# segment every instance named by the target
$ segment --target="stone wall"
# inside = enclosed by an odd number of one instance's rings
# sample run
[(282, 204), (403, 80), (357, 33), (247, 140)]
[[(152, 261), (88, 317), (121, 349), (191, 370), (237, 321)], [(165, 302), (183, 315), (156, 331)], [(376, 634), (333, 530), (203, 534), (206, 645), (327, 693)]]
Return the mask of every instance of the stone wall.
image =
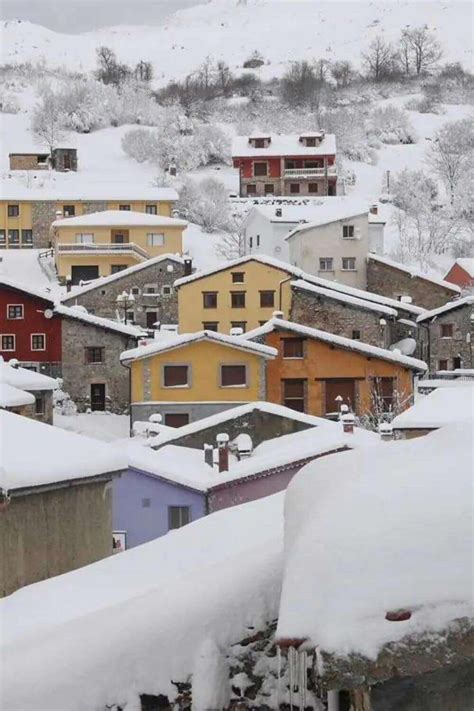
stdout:
[(457, 295), (457, 291), (420, 277), (412, 276), (409, 272), (372, 259), (368, 256), (367, 265), (367, 290), (391, 298), (398, 299), (400, 295), (411, 296), (413, 303), (427, 309), (433, 309), (443, 305)]
[(45, 163), (38, 163), (38, 154), (10, 154), (9, 158), (10, 166), (10, 170), (36, 170), (34, 171), (47, 170), (49, 166)]
[[(63, 317), (62, 328), (62, 368), (63, 388), (77, 405), (79, 412), (84, 412), (91, 406), (90, 393), (92, 384), (105, 384), (107, 411), (119, 414), (127, 413), (129, 406), (129, 370), (120, 364), (119, 358), (121, 353), (130, 348), (136, 347), (136, 339), (127, 336), (114, 331), (104, 329), (77, 319)], [(86, 362), (86, 350), (89, 347), (103, 348), (104, 359), (102, 363), (90, 364)]]
[[(78, 166), (77, 153), (77, 149), (68, 149), (58, 148), (53, 150), (53, 162), (54, 170), (61, 172), (70, 171), (77, 171)], [(66, 156), (70, 157), (69, 158), (69, 166), (65, 167)]]
[[(147, 328), (147, 313), (156, 313), (158, 321), (164, 324), (178, 324), (178, 300), (177, 293), (172, 287), (174, 281), (184, 275), (184, 264), (170, 259), (148, 266), (144, 266), (140, 269), (102, 285), (99, 283), (96, 287), (76, 296), (72, 296), (64, 300), (65, 304), (69, 306), (76, 304), (82, 305), (90, 312), (98, 316), (115, 319), (117, 308), (117, 296), (125, 291), (129, 293), (133, 289), (139, 292), (134, 294), (135, 302), (130, 309), (134, 314), (134, 324)], [(158, 288), (158, 294), (145, 294), (144, 289), (147, 284), (152, 284)], [(169, 286), (173, 289), (170, 295), (163, 295), (163, 286)]]
[[(424, 322), (429, 330), (429, 368), (433, 372), (440, 369), (440, 360), (448, 360), (448, 370), (454, 369), (455, 367), (469, 369), (474, 367), (473, 349), (474, 331), (474, 321), (470, 320), (473, 312), (473, 305), (467, 304), (440, 315), (430, 323)], [(441, 338), (441, 324), (453, 324), (453, 338)], [(457, 358), (461, 359), (459, 364), (453, 360)]]
[(56, 219), (57, 204), (53, 201), (32, 201), (31, 206), (32, 221), (33, 241), (34, 248), (48, 248), (51, 243), (51, 237), (50, 230), (52, 222)]
[(5, 596), (24, 586), (53, 576), (62, 574), (104, 558), (112, 553), (112, 530), (111, 487), (109, 482), (100, 481), (44, 491), (27, 495), (13, 495), (10, 504), (0, 515), (0, 596)]

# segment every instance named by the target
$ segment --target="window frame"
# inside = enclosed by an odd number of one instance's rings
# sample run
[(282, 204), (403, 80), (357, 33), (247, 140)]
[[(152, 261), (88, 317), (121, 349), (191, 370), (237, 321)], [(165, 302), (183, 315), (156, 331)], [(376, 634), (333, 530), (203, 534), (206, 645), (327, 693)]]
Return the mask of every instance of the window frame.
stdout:
[(300, 194), (301, 194), (301, 184), (299, 183), (290, 183), (290, 191), (289, 191), (291, 195)]
[[(294, 336), (281, 337), (282, 349), (281, 348), (282, 355), (283, 360), (303, 360), (305, 357), (305, 344), (306, 340), (304, 337)], [(299, 342), (301, 345), (301, 355), (286, 355), (286, 348), (287, 344)]]
[(274, 195), (275, 193), (275, 187), (274, 183), (268, 183), (264, 184), (264, 194), (267, 195)]
[(148, 283), (143, 285), (143, 290), (142, 292), (143, 296), (152, 295), (158, 295), (159, 293), (159, 286), (155, 283)]
[[(103, 364), (105, 361), (104, 354), (105, 348), (102, 346), (86, 346), (84, 350), (85, 350), (85, 364), (90, 365)], [(88, 356), (94, 351), (100, 351), (100, 360), (92, 359)]]
[[(334, 272), (334, 258), (332, 257), (320, 257), (319, 260), (319, 266), (318, 271), (321, 272)], [(324, 267), (323, 266), (323, 262), (330, 262), (330, 268)]]
[[(353, 224), (346, 224), (342, 225), (342, 238), (345, 239), (350, 240), (355, 239), (355, 225)], [(348, 234), (344, 234), (347, 230)]]
[[(246, 293), (248, 292), (239, 290), (237, 291), (231, 291), (230, 293), (231, 297), (231, 301), (230, 305), (232, 309), (245, 309), (246, 307)], [(234, 302), (238, 296), (243, 296), (243, 304), (235, 304)]]
[[(245, 283), (245, 272), (240, 272), (242, 271), (234, 272), (235, 271), (231, 272), (231, 277), (232, 283)], [(243, 277), (241, 279), (239, 278), (234, 278), (237, 277), (241, 277), (239, 276)]]
[[(262, 161), (258, 160), (260, 161), (253, 161), (252, 168), (253, 177), (258, 178), (265, 177), (269, 177), (269, 170), (268, 161)], [(261, 165), (262, 167), (263, 165), (265, 169), (265, 173), (261, 172), (261, 173), (256, 171), (256, 166), (258, 165), (260, 170)]]
[(39, 393), (41, 394), (36, 394), (34, 395), (35, 399), (34, 408), (35, 406), (35, 415), (44, 415), (45, 413), (45, 397), (44, 393)]
[(246, 192), (247, 196), (256, 196), (257, 194), (257, 187), (255, 183), (248, 183), (246, 186)]
[[(46, 334), (44, 333), (31, 333), (30, 336), (30, 348), (32, 352), (42, 352), (46, 351)], [(43, 339), (43, 347), (40, 348), (34, 347), (34, 339), (40, 337)]]
[[(75, 233), (74, 237), (75, 239), (75, 244), (94, 244), (95, 242), (95, 235), (92, 231), (92, 233), (86, 232), (82, 232), (84, 233)], [(93, 239), (90, 239), (84, 240), (84, 237), (90, 237)]]
[[(446, 371), (450, 370), (449, 365), (449, 359), (447, 358), (445, 359), (439, 359), (438, 362), (438, 366), (437, 370), (440, 371)], [(446, 364), (445, 367), (444, 367), (440, 364), (444, 363)]]
[[(356, 261), (356, 257), (342, 257), (341, 260), (341, 271), (353, 271), (351, 272), (357, 271)], [(344, 264), (349, 262), (354, 265), (352, 266), (344, 266), (346, 265)]]
[[(70, 204), (63, 204), (63, 210), (62, 210), (64, 219), (65, 218), (73, 217), (76, 215), (75, 206), (76, 205)], [(70, 209), (72, 209), (72, 212), (70, 212)]]
[(231, 328), (241, 328), (244, 334), (245, 332), (246, 334), (247, 326), (247, 321), (231, 321)]
[[(296, 411), (305, 413), (307, 409), (308, 386), (308, 382), (307, 378), (283, 378), (281, 381), (281, 396), (282, 404), (287, 407), (291, 409), (295, 409)], [(285, 389), (288, 382), (298, 382), (302, 383), (303, 389), (303, 396), (286, 396)], [(302, 402), (302, 409), (293, 408), (288, 401)]]
[[(218, 292), (216, 291), (203, 291), (202, 294), (202, 308), (208, 310), (217, 309), (218, 307)], [(211, 296), (215, 297), (214, 301), (216, 302), (211, 305), (206, 304), (206, 297)]]
[[(219, 366), (219, 388), (226, 389), (234, 389), (249, 388), (249, 371), (248, 364), (244, 363), (220, 363)], [(244, 368), (244, 382), (240, 383), (224, 384), (223, 379), (223, 373), (225, 368)]]
[(12, 203), (7, 205), (7, 217), (10, 218), (19, 218), (20, 216), (20, 204), (14, 203)]
[[(214, 332), (218, 332), (219, 322), (217, 321), (204, 321), (203, 320), (202, 325), (203, 330), (213, 331)], [(212, 327), (215, 326), (215, 328)]]
[[(168, 531), (177, 530), (187, 525), (192, 522), (191, 511), (191, 506), (169, 505), (168, 508)], [(178, 514), (178, 525), (173, 525), (173, 514)], [(184, 512), (187, 514), (183, 516)], [(186, 520), (183, 522), (184, 519), (188, 519)]]
[(117, 274), (127, 269), (129, 265), (119, 264), (112, 264), (111, 267), (111, 275), (113, 274)]
[(131, 204), (119, 204), (119, 211), (125, 211), (127, 212), (131, 211)]
[(145, 204), (145, 214), (157, 215), (158, 213), (158, 205), (156, 204)]
[[(352, 334), (351, 336), (352, 340), (357, 340), (357, 341), (361, 340), (361, 333), (360, 329), (354, 329), (352, 330)], [(358, 334), (358, 336), (357, 336), (354, 334)]]
[[(161, 385), (163, 389), (189, 389), (192, 385), (192, 369), (190, 363), (163, 363), (161, 366)], [(173, 385), (166, 385), (166, 370), (169, 368), (186, 368), (187, 376), (186, 383)]]
[[(15, 352), (16, 350), (16, 334), (15, 334), (4, 333), (0, 334), (0, 352)], [(5, 338), (11, 338), (13, 342), (13, 347), (11, 348), (4, 348), (3, 345), (3, 339)]]
[[(24, 320), (24, 304), (7, 304), (7, 320)], [(21, 309), (21, 315), (19, 316), (11, 316), (10, 313), (10, 309), (19, 309), (17, 308)]]
[[(315, 182), (309, 182), (308, 185), (308, 194), (319, 194), (319, 183)], [(312, 191), (311, 186), (315, 186), (317, 190), (313, 190)]]
[(20, 245), (20, 230), (15, 228), (11, 228), (13, 229), (8, 229), (8, 245)]
[[(259, 291), (260, 299), (260, 308), (275, 308), (275, 297), (276, 291), (274, 290), (261, 290)], [(271, 304), (267, 304), (263, 303), (264, 299), (264, 295), (269, 295), (271, 294), (272, 296), (272, 302)]]
[[(147, 246), (150, 247), (163, 247), (165, 244), (165, 234), (163, 233), (154, 232), (150, 232), (146, 234), (147, 240)], [(159, 238), (162, 240), (158, 243), (155, 243), (155, 239), (153, 238)]]
[[(446, 323), (440, 323), (440, 338), (444, 340), (452, 340), (454, 337), (454, 322), (448, 322)], [(444, 329), (448, 329), (450, 335), (444, 335)]]
[[(22, 228), (20, 237), (21, 239), (21, 244), (28, 245), (33, 245), (34, 241), (33, 234), (33, 230), (31, 229), (23, 229)], [(25, 239), (27, 235), (28, 239)]]

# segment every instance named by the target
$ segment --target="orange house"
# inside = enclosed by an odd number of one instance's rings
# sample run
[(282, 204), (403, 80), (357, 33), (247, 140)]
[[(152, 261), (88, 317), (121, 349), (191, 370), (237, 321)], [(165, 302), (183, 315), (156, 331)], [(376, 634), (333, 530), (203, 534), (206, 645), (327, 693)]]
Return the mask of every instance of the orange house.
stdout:
[(274, 317), (261, 327), (246, 334), (246, 338), (262, 342), (277, 349), (279, 355), (267, 364), (266, 399), (315, 416), (337, 416), (342, 404), (346, 404), (357, 415), (364, 415), (374, 409), (375, 404), (387, 411), (401, 405), (405, 408), (411, 404), (414, 389), (413, 384), (414, 375), (425, 371), (427, 367), (423, 361), (388, 350)]

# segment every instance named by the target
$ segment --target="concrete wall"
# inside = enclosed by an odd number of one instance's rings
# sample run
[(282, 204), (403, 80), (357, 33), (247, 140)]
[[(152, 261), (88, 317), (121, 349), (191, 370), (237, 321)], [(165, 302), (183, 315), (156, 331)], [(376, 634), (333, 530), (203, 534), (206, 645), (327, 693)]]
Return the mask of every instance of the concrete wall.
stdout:
[(7, 595), (24, 586), (53, 576), (62, 574), (104, 558), (112, 553), (112, 502), (110, 482), (85, 483), (27, 495), (12, 496), (11, 503), (0, 515), (0, 596)]
[[(369, 250), (368, 225), (368, 213), (343, 220), (339, 220), (328, 224), (301, 230), (288, 240), (289, 248), (290, 262), (308, 273), (354, 287), (365, 289), (367, 281), (367, 272), (366, 257)], [(342, 269), (342, 261), (343, 257), (354, 257), (356, 261), (356, 269), (351, 271)], [(333, 271), (320, 271), (320, 258), (333, 258)], [(345, 225), (354, 227), (355, 239), (343, 239), (343, 229)]]
[[(122, 477), (114, 481), (112, 492), (113, 530), (127, 531), (126, 539), (127, 549), (160, 537), (169, 531), (168, 506), (190, 506), (190, 520), (195, 521), (206, 514), (206, 498), (204, 493), (191, 490), (157, 478), (139, 470), (130, 468)], [(142, 504), (149, 498), (149, 507)]]
[(261, 254), (271, 256), (280, 260), (289, 262), (289, 248), (285, 236), (298, 224), (293, 222), (272, 222), (257, 210), (250, 214), (245, 229), (245, 245), (247, 254)]

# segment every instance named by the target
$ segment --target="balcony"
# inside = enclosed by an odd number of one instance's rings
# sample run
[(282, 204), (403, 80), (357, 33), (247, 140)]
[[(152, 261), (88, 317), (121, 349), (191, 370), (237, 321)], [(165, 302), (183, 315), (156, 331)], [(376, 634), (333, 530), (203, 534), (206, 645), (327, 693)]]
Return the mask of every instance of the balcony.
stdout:
[(148, 259), (150, 255), (145, 249), (133, 243), (57, 243), (56, 248), (57, 252), (61, 254), (70, 253), (68, 254), (101, 255), (127, 255), (135, 257), (140, 261)]
[(284, 178), (317, 178), (334, 177), (337, 175), (337, 171), (336, 166), (329, 166), (326, 168), (322, 167), (314, 168), (307, 168), (285, 169), (284, 172)]

